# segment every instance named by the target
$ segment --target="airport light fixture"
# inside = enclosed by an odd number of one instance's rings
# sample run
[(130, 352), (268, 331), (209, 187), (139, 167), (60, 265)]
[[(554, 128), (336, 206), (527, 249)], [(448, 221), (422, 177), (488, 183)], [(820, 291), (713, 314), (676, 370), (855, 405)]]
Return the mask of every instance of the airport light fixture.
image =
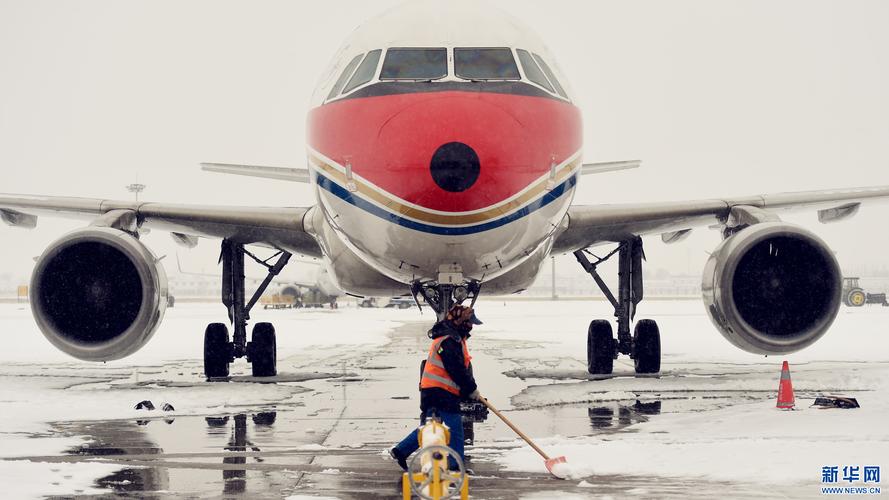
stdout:
[(130, 192), (135, 194), (135, 199), (138, 203), (139, 199), (139, 194), (146, 188), (146, 184), (137, 183), (133, 183), (126, 186), (126, 189)]

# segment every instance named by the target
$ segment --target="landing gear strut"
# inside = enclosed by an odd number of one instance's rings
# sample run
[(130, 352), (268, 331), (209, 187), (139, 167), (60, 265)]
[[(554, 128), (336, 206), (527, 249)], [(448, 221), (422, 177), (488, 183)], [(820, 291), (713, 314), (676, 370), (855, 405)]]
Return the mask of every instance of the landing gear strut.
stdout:
[[(575, 258), (592, 277), (613, 306), (617, 320), (617, 339), (614, 338), (611, 323), (606, 320), (594, 320), (589, 324), (587, 357), (589, 374), (611, 374), (613, 370), (613, 361), (621, 354), (629, 355), (634, 361), (636, 374), (647, 374), (659, 372), (661, 355), (659, 330), (655, 321), (648, 319), (638, 321), (631, 336), (631, 325), (635, 315), (636, 308), (643, 298), (642, 262), (644, 258), (642, 240), (639, 236), (621, 242), (615, 250), (593, 262), (588, 259), (586, 250), (574, 251)], [(617, 253), (619, 261), (618, 283), (618, 297), (614, 295), (597, 272), (597, 266)]]
[[(227, 307), (229, 319), (232, 325), (233, 336), (230, 342), (228, 329), (224, 323), (212, 323), (206, 327), (204, 338), (204, 373), (208, 379), (228, 377), (229, 373), (229, 364), (239, 357), (246, 357), (251, 364), (253, 377), (266, 377), (276, 375), (276, 342), (275, 329), (271, 323), (258, 323), (254, 325), (251, 342), (247, 343), (247, 326), (250, 311), (276, 275), (280, 272), (290, 259), (291, 254), (282, 250), (265, 260), (260, 259), (245, 249), (244, 245), (225, 239), (222, 243), (222, 249), (220, 259), (222, 263), (222, 302)], [(250, 299), (246, 302), (244, 266), (245, 254), (268, 269), (268, 274)], [(277, 261), (273, 264), (267, 263), (276, 257)]]
[(418, 281), (411, 283), (411, 292), (418, 307), (422, 308), (419, 301), (421, 295), (425, 302), (436, 312), (438, 321), (444, 319), (449, 309), (456, 304), (462, 304), (467, 298), (471, 298), (470, 306), (473, 307), (479, 295), (481, 287), (481, 281), (472, 280), (458, 285), (448, 283), (431, 281), (422, 283)]

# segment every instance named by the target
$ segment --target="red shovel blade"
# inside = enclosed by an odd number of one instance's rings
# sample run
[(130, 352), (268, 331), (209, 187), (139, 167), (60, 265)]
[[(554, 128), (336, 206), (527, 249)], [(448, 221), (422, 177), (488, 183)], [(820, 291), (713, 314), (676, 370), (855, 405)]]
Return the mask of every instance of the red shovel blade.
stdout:
[(545, 460), (545, 467), (551, 474), (557, 478), (561, 479), (565, 479), (565, 472), (567, 471), (562, 470), (557, 466), (560, 464), (566, 463), (566, 459), (563, 455), (558, 457), (552, 458)]

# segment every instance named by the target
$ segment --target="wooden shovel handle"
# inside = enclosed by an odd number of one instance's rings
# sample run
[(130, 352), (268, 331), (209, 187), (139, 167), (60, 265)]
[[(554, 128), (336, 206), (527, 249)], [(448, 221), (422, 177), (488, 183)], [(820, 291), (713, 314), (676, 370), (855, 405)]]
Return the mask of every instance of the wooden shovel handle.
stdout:
[(483, 397), (479, 399), (484, 405), (496, 415), (538, 453), (546, 460), (550, 460), (550, 457), (541, 449), (526, 435), (513, 424), (510, 420), (494, 407)]

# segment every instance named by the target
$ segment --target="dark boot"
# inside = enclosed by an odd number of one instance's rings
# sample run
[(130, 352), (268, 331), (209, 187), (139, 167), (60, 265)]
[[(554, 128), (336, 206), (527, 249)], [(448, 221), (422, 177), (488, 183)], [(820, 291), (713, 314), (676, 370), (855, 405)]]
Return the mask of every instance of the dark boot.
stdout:
[(394, 447), (389, 450), (389, 454), (392, 459), (396, 461), (401, 468), (405, 471), (409, 470), (408, 469), (407, 460), (408, 457), (402, 456), (402, 455), (397, 448)]

